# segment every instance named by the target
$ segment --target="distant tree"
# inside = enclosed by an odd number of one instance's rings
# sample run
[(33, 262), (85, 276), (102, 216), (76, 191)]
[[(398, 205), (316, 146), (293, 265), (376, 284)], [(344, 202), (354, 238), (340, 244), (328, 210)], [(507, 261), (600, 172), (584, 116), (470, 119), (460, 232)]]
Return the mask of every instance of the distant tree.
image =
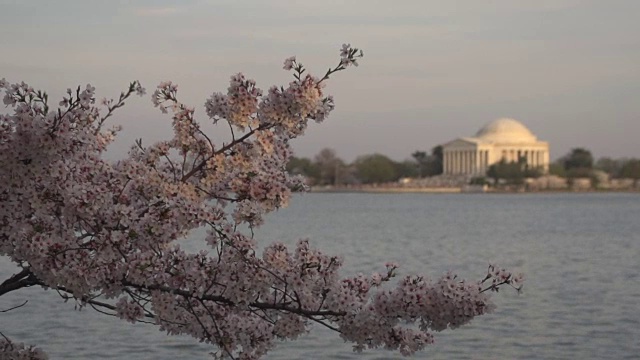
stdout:
[(398, 178), (402, 178), (406, 177), (410, 178), (419, 176), (419, 170), (414, 161), (408, 160), (398, 162), (393, 162), (396, 170), (396, 174)]
[(549, 165), (549, 174), (561, 177), (566, 177), (566, 171), (564, 167), (564, 161), (565, 160), (561, 159), (559, 160), (554, 162)]
[(470, 180), (469, 184), (472, 185), (487, 185), (489, 184), (485, 177), (481, 176), (477, 177), (475, 177)]
[(542, 168), (538, 167), (531, 167), (525, 166), (524, 173), (524, 177), (527, 178), (538, 178), (542, 176), (543, 172)]
[(365, 155), (358, 158), (354, 163), (357, 178), (363, 183), (367, 184), (374, 183), (383, 183), (393, 181), (398, 179), (395, 163), (392, 160), (385, 156), (380, 154), (372, 154), (370, 155)]
[(498, 184), (501, 179), (505, 180), (509, 184), (519, 185), (524, 183), (525, 173), (526, 170), (522, 162), (506, 162), (503, 158), (501, 161), (490, 166), (487, 171), (487, 177), (488, 177), (494, 180), (494, 184)]
[(598, 159), (595, 164), (595, 168), (603, 171), (612, 177), (619, 177), (621, 174), (621, 170), (623, 165), (625, 161), (621, 159), (613, 159), (609, 157), (603, 157)]
[(443, 173), (443, 149), (442, 145), (438, 145), (433, 147), (431, 153), (429, 171), (430, 176), (439, 175)]
[(424, 177), (427, 170), (429, 158), (427, 152), (423, 151), (416, 151), (410, 155), (413, 157), (417, 164), (418, 174), (419, 177)]
[(582, 148), (574, 148), (565, 158), (564, 163), (564, 167), (566, 171), (573, 169), (592, 169), (594, 160), (592, 155), (590, 151), (586, 149)]
[(315, 156), (313, 164), (317, 167), (319, 174), (318, 183), (324, 185), (328, 185), (330, 184), (335, 185), (340, 183), (340, 178), (341, 172), (343, 172), (345, 168), (345, 164), (343, 160), (338, 157), (334, 149), (324, 148)]
[(638, 181), (640, 178), (640, 159), (630, 159), (625, 162), (622, 167), (621, 172), (621, 176), (625, 178), (630, 178), (634, 180), (634, 187), (638, 185)]
[(419, 172), (419, 177), (429, 176), (433, 176), (438, 175), (443, 173), (443, 149), (441, 145), (439, 145), (432, 148), (430, 156), (424, 151), (417, 151), (412, 154), (412, 156), (416, 162)]
[(286, 166), (287, 171), (291, 174), (298, 175), (302, 175), (309, 179), (312, 184), (317, 183), (320, 179), (320, 171), (317, 165), (307, 158), (292, 157), (289, 161)]

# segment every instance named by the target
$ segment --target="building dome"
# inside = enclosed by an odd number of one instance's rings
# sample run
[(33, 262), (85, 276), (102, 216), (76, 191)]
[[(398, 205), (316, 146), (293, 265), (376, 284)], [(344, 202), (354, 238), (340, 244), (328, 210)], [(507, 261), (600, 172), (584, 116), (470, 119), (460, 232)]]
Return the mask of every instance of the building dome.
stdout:
[(499, 143), (533, 143), (537, 141), (536, 136), (525, 126), (520, 122), (516, 120), (508, 118), (502, 118), (493, 121), (485, 125), (476, 133), (475, 137), (488, 142)]

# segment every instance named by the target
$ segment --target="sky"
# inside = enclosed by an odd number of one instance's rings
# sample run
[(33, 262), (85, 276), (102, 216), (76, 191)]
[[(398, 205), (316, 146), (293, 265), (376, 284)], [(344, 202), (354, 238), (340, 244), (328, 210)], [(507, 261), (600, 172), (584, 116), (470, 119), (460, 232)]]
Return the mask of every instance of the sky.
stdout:
[[(332, 148), (347, 162), (362, 154), (383, 153), (397, 160), (407, 159), (415, 150), (426, 150), (459, 137), (474, 135), (481, 126), (499, 117), (516, 118), (541, 139), (550, 143), (552, 159), (560, 157), (575, 147), (587, 147), (597, 157), (640, 157), (640, 1), (634, 0), (395, 0), (335, 0), (313, 1), (261, 0), (157, 0), (0, 0), (0, 77), (12, 82), (25, 81), (37, 89), (46, 90), (57, 102), (67, 88), (90, 83), (97, 88), (98, 97), (114, 97), (133, 80), (140, 80), (150, 94), (161, 81), (170, 80), (178, 84), (181, 101), (196, 107), (196, 115), (203, 124), (209, 123), (203, 108), (204, 101), (214, 92), (225, 92), (231, 75), (242, 71), (265, 91), (272, 85), (285, 85), (293, 78), (282, 67), (284, 59), (294, 54), (316, 76), (337, 63), (341, 44), (349, 43), (365, 51), (359, 67), (334, 75), (325, 90), (335, 96), (336, 109), (324, 124), (310, 126), (305, 135), (292, 143), (297, 156), (312, 157), (323, 148)], [(124, 125), (124, 130), (110, 151), (110, 156), (123, 156), (136, 137), (148, 143), (171, 137), (170, 118), (153, 108), (149, 97), (132, 99), (114, 118), (112, 123)], [(220, 143), (229, 137), (228, 127), (204, 126)]]

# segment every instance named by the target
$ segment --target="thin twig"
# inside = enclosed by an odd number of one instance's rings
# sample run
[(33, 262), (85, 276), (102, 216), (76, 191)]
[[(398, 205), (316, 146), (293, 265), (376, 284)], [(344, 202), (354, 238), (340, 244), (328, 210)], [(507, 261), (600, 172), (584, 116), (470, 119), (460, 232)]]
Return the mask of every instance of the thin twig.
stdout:
[(2, 310), (0, 310), (0, 313), (3, 313), (8, 312), (15, 309), (25, 306), (28, 302), (28, 300), (25, 300), (22, 304), (12, 307), (8, 309)]

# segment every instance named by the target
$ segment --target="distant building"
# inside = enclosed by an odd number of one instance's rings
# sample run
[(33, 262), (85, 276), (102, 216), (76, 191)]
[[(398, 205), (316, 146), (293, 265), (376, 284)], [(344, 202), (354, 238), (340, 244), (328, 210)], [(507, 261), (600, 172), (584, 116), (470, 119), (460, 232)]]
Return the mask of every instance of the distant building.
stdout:
[(489, 167), (503, 159), (507, 162), (516, 162), (522, 159), (530, 168), (541, 168), (546, 174), (549, 164), (549, 143), (540, 140), (525, 126), (517, 120), (505, 118), (501, 118), (488, 123), (479, 130), (474, 137), (464, 137), (453, 140), (443, 145), (443, 174), (460, 175), (484, 175)]

